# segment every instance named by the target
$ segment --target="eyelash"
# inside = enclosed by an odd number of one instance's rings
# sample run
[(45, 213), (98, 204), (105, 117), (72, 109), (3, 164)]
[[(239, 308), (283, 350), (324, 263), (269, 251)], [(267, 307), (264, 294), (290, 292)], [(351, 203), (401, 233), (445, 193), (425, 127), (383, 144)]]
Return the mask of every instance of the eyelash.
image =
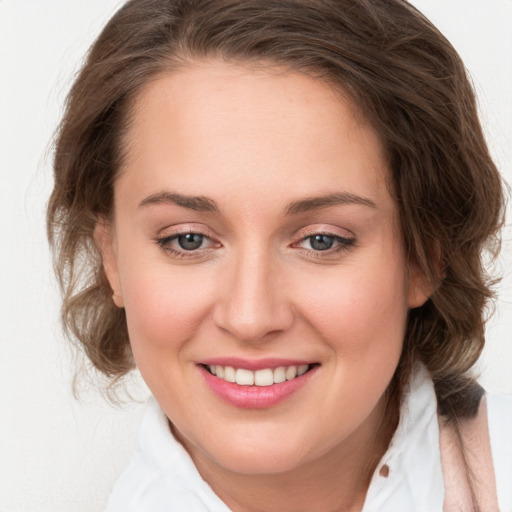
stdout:
[(311, 240), (315, 237), (324, 236), (333, 239), (335, 246), (336, 247), (323, 250), (307, 249), (302, 249), (314, 257), (319, 258), (323, 258), (347, 251), (352, 247), (356, 245), (356, 238), (345, 237), (326, 231), (319, 231), (307, 235), (301, 238), (299, 241), (292, 244), (292, 247), (297, 246), (308, 240)]
[(190, 250), (182, 249), (177, 249), (171, 246), (173, 241), (177, 241), (180, 237), (184, 237), (188, 235), (199, 235), (202, 239), (202, 243), (209, 241), (216, 243), (220, 246), (221, 245), (216, 242), (209, 236), (193, 229), (185, 231), (179, 232), (171, 235), (155, 239), (156, 243), (167, 253), (171, 253), (173, 257), (182, 258), (197, 258), (199, 254), (197, 253), (202, 253), (206, 248), (201, 247), (197, 249)]
[[(356, 238), (344, 237), (325, 231), (316, 231), (303, 237), (298, 241), (291, 244), (291, 248), (297, 248), (311, 256), (317, 258), (324, 258), (347, 251), (352, 247), (356, 245)], [(220, 248), (220, 243), (216, 242), (209, 236), (197, 230), (190, 230), (179, 232), (172, 235), (156, 238), (155, 241), (165, 252), (171, 253), (173, 257), (182, 258), (196, 258), (210, 247), (200, 247), (196, 249), (187, 250), (174, 248), (171, 244), (180, 238), (189, 235), (197, 235), (202, 237), (201, 243), (209, 241)], [(304, 242), (320, 236), (331, 238), (336, 247), (323, 250), (308, 249), (300, 247)]]

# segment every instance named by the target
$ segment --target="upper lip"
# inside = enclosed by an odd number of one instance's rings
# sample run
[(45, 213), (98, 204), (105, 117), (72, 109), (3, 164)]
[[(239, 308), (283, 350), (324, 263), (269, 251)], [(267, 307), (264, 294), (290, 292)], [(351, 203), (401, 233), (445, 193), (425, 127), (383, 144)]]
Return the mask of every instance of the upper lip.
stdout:
[(308, 365), (314, 364), (314, 361), (300, 359), (270, 358), (256, 359), (258, 360), (233, 357), (215, 357), (202, 360), (197, 364), (208, 365), (217, 365), (227, 367), (227, 366), (255, 371), (268, 368), (273, 369), (281, 367)]

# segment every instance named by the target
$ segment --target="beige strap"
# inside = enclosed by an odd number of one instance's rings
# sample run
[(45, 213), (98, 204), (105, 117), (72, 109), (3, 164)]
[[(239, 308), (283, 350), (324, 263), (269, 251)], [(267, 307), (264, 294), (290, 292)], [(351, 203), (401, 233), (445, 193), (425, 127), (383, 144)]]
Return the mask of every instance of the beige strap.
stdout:
[(486, 401), (484, 396), (481, 401), (477, 415), (473, 418), (459, 420), (458, 430), (453, 421), (447, 423), (443, 417), (439, 416), (441, 458), (445, 487), (444, 512), (499, 512), (494, 471), (488, 426)]

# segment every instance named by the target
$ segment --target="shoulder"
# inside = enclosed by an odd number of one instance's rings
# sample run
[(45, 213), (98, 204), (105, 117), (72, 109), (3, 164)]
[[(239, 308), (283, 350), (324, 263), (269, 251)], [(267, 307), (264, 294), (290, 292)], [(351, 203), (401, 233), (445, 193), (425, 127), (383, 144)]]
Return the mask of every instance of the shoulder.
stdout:
[(115, 484), (108, 502), (106, 512), (167, 512), (171, 511), (204, 512), (230, 512), (202, 479), (185, 449), (172, 435), (167, 418), (154, 399), (150, 398), (139, 434), (139, 451)]
[(512, 395), (503, 395), (488, 393), (486, 397), (490, 440), (495, 472), (498, 499), (500, 506), (500, 510), (512, 510), (512, 487), (510, 484), (512, 481)]

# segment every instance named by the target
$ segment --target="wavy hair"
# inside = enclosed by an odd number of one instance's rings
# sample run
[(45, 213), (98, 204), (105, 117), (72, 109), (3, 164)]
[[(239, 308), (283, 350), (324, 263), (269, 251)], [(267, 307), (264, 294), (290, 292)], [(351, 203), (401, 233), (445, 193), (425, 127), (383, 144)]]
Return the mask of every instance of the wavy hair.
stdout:
[(348, 95), (377, 131), (390, 160), (393, 192), (399, 209), (408, 262), (421, 270), (435, 290), (423, 306), (409, 312), (402, 357), (397, 372), (397, 381), (404, 382), (415, 361), (421, 360), (432, 374), (441, 411), (453, 418), (474, 414), (477, 385), (468, 373), (484, 347), (484, 322), (493, 284), (484, 267), (485, 250), (496, 256), (504, 203), (501, 178), (490, 156), (479, 121), (474, 92), (461, 59), (447, 40), (422, 14), (403, 0), (130, 0), (113, 16), (89, 51), (88, 57), (70, 92), (56, 141), (54, 165), (55, 183), (47, 211), (48, 236), (53, 249), (56, 272), (63, 291), (62, 321), (69, 336), (78, 341), (95, 367), (115, 381), (134, 367), (124, 312), (113, 304), (110, 289), (92, 235), (97, 219), (111, 216), (113, 205), (113, 186), (123, 158), (122, 138), (130, 122), (130, 109), (136, 96), (149, 81), (194, 59), (219, 59), (281, 67), (307, 73), (338, 88)]

